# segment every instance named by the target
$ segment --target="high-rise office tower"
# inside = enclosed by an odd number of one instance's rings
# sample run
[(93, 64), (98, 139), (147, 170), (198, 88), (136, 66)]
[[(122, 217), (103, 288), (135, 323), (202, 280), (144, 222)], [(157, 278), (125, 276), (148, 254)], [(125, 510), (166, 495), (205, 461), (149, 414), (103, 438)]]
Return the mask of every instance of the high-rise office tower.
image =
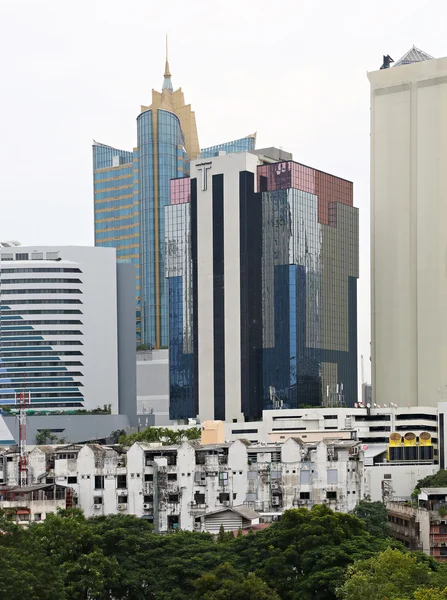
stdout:
[(202, 419), (249, 420), (261, 417), (262, 409), (275, 407), (320, 406), (326, 402), (353, 405), (357, 398), (357, 342), (356, 287), (358, 272), (358, 210), (354, 208), (352, 183), (294, 162), (287, 153), (272, 148), (259, 151), (225, 155), (191, 162), (191, 177), (171, 181), (171, 205), (166, 208), (166, 275), (169, 282), (170, 313), (170, 415), (174, 420), (198, 416)]
[(158, 348), (168, 346), (168, 302), (167, 283), (164, 277), (164, 208), (169, 202), (170, 179), (188, 174), (189, 160), (197, 157), (200, 151), (195, 116), (190, 105), (186, 105), (181, 87), (174, 92), (167, 56), (161, 93), (152, 89), (152, 102), (150, 106), (142, 106), (137, 121), (137, 146), (132, 152), (120, 150), (94, 142), (93, 149), (95, 210), (95, 245), (116, 247), (118, 260), (133, 262), (136, 267), (137, 341)]
[(446, 273), (447, 223), (447, 58), (435, 59), (414, 47), (391, 67), (368, 73), (371, 89), (371, 282), (372, 346), (372, 389), (375, 402), (403, 405), (434, 405), (445, 396), (447, 381), (447, 281)]
[(133, 283), (131, 266), (116, 263), (116, 249), (88, 247), (25, 247), (15, 244), (0, 244), (0, 404), (14, 406), (16, 395), (25, 392), (30, 394), (31, 408), (35, 410), (91, 410), (110, 404), (111, 413), (126, 413), (134, 424), (136, 391), (133, 326), (133, 295), (128, 285)]

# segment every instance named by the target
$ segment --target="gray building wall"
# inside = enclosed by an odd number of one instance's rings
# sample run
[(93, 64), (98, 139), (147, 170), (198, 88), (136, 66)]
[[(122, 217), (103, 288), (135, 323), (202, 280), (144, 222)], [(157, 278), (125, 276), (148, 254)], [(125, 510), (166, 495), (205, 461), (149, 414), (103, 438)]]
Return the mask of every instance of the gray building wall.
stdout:
[[(129, 420), (127, 415), (70, 415), (33, 416), (27, 416), (27, 443), (30, 445), (36, 444), (36, 434), (45, 429), (49, 430), (60, 438), (64, 438), (67, 442), (76, 443), (87, 442), (96, 440), (107, 439), (113, 431), (120, 430), (128, 430), (129, 426)], [(14, 439), (19, 441), (19, 426), (17, 417), (13, 416), (3, 416), (4, 421)]]
[(168, 350), (154, 350), (148, 351), (137, 352), (136, 356), (137, 376), (137, 409), (139, 424), (141, 426), (154, 424), (156, 426), (164, 426), (173, 422), (169, 420), (169, 369)]
[(128, 417), (131, 426), (137, 426), (137, 395), (135, 349), (135, 265), (124, 263), (117, 263), (117, 316), (118, 348), (118, 391), (119, 413)]

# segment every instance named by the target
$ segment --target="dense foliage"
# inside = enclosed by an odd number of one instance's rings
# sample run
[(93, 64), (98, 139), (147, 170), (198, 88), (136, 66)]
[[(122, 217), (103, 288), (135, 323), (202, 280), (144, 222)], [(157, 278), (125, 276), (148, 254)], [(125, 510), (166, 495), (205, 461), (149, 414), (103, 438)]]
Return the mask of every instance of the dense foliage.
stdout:
[(436, 488), (447, 487), (447, 470), (442, 469), (433, 474), (426, 477), (418, 481), (417, 486), (416, 484), (416, 489), (420, 490), (422, 488)]
[(357, 505), (353, 512), (355, 516), (364, 521), (366, 529), (373, 537), (380, 538), (386, 538), (390, 536), (387, 511), (385, 506), (382, 502), (376, 501), (372, 502), (367, 500), (361, 500)]
[(44, 522), (31, 524), (28, 530), (22, 530), (0, 516), (0, 598), (11, 600), (238, 600), (380, 600), (438, 600), (446, 597), (447, 576), (443, 567), (439, 567), (430, 558), (409, 554), (388, 539), (371, 536), (362, 520), (353, 515), (335, 513), (325, 506), (316, 506), (310, 511), (304, 508), (286, 511), (281, 521), (260, 532), (234, 536), (222, 531), (215, 539), (209, 534), (179, 531), (166, 535), (155, 535), (146, 520), (131, 516), (118, 515), (88, 519), (77, 509), (50, 516)]
[(149, 427), (140, 432), (124, 435), (119, 438), (119, 443), (126, 446), (129, 446), (136, 442), (160, 443), (168, 445), (180, 444), (183, 440), (193, 440), (200, 439), (201, 435), (201, 430), (197, 427), (192, 427), (188, 429), (180, 430), (173, 430), (169, 428), (157, 427)]

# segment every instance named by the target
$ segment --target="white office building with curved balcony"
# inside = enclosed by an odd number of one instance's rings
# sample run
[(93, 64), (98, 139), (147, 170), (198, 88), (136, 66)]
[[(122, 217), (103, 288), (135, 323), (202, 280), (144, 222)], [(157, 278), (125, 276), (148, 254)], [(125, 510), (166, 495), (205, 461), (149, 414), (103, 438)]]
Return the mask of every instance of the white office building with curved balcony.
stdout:
[(91, 247), (25, 247), (9, 244), (0, 247), (0, 405), (13, 405), (18, 394), (25, 390), (30, 396), (31, 408), (37, 410), (90, 410), (111, 404), (111, 413), (118, 413), (118, 389), (119, 385), (118, 364), (117, 270), (115, 249)]

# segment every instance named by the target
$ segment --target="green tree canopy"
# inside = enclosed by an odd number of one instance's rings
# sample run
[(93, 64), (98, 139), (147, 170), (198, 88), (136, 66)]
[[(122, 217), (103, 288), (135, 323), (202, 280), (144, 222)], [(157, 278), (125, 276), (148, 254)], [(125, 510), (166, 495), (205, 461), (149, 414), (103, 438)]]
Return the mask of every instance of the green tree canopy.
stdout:
[(198, 600), (280, 600), (280, 598), (270, 587), (254, 574), (250, 573), (246, 576), (237, 570), (227, 562), (219, 566), (212, 571), (203, 575), (193, 583), (196, 590), (195, 598)]
[(201, 435), (201, 428), (195, 427), (183, 430), (174, 430), (169, 428), (157, 427), (149, 427), (140, 432), (124, 435), (119, 438), (119, 443), (126, 446), (129, 446), (136, 442), (144, 442), (153, 443), (158, 442), (167, 445), (174, 445), (182, 443), (185, 440), (193, 440), (200, 439)]
[(223, 545), (232, 551), (234, 564), (246, 572), (253, 572), (262, 579), (285, 600), (331, 600), (335, 598), (336, 589), (343, 584), (346, 568), (356, 560), (371, 556), (375, 553), (384, 550), (390, 543), (386, 540), (373, 538), (366, 530), (364, 523), (355, 516), (341, 513), (335, 513), (324, 505), (316, 505), (310, 511), (304, 508), (285, 511), (280, 522), (274, 524), (270, 527), (251, 536), (237, 537), (231, 545)]
[(442, 469), (432, 475), (430, 475), (418, 481), (416, 485), (416, 489), (438, 487), (447, 487), (447, 470)]
[(416, 557), (406, 552), (402, 552), (396, 549), (388, 548), (377, 556), (364, 560), (360, 560), (348, 569), (347, 580), (338, 591), (338, 598), (345, 600), (395, 600), (412, 598), (415, 591), (419, 588), (428, 584), (430, 580), (431, 572), (430, 567), (424, 562), (418, 562)]
[(389, 537), (388, 515), (385, 505), (381, 502), (373, 502), (366, 500), (361, 500), (353, 511), (353, 514), (363, 521), (365, 524), (366, 529), (373, 537), (380, 538), (384, 538)]

